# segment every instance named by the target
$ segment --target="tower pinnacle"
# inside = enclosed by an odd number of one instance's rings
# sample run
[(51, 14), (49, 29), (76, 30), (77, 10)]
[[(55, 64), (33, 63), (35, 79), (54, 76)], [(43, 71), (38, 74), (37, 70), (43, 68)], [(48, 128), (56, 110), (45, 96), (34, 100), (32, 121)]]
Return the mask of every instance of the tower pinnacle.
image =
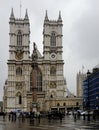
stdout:
[(61, 11), (59, 11), (59, 14), (58, 21), (62, 21), (61, 15)]
[(47, 11), (46, 9), (45, 20), (46, 21), (48, 21), (48, 18)]
[(10, 19), (14, 19), (13, 7), (11, 11)]
[(28, 15), (27, 10), (26, 8), (25, 19), (28, 19)]

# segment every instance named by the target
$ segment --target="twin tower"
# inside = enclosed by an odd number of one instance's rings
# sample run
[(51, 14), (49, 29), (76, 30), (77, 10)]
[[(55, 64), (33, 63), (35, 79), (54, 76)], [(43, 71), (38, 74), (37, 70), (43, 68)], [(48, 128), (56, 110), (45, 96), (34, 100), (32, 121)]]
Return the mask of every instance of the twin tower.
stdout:
[[(16, 19), (14, 15), (13, 9), (12, 9), (10, 17), (9, 26), (10, 26), (9, 35), (9, 58), (7, 63), (8, 65), (8, 78), (4, 88), (4, 107), (6, 112), (8, 112), (19, 109), (23, 111), (30, 111), (30, 108), (33, 102), (33, 97), (32, 99), (33, 91), (32, 86), (33, 82), (32, 79), (33, 79), (31, 63), (32, 63), (32, 55), (34, 54), (30, 54), (30, 26), (28, 14), (27, 10), (26, 9), (25, 17), (20, 19)], [(46, 11), (43, 27), (43, 54), (40, 53), (37, 47), (38, 43), (35, 44), (36, 51), (37, 57), (36, 61), (38, 65), (37, 70), (36, 81), (37, 99), (37, 103), (39, 107), (39, 111), (47, 111), (54, 107), (58, 108), (57, 107), (57, 103), (59, 103), (65, 96), (65, 91), (66, 87), (64, 79), (63, 70), (64, 62), (62, 58), (63, 51), (62, 40), (62, 25), (63, 27), (61, 15), (60, 11), (59, 14), (58, 20), (49, 20), (48, 16)], [(50, 101), (53, 100), (53, 103)]]

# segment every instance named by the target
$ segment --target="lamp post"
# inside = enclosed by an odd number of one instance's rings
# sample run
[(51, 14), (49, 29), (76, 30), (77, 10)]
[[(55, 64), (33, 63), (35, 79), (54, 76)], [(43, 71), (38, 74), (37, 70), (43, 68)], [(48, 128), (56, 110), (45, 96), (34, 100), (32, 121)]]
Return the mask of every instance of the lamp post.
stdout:
[(90, 73), (88, 69), (87, 76), (87, 84), (88, 90), (87, 88), (88, 92), (87, 98), (88, 96), (87, 100), (87, 104), (88, 114), (88, 121), (90, 121), (90, 105), (89, 92), (89, 77), (91, 73)]
[(99, 108), (99, 97), (97, 95), (96, 97), (96, 110), (98, 110)]

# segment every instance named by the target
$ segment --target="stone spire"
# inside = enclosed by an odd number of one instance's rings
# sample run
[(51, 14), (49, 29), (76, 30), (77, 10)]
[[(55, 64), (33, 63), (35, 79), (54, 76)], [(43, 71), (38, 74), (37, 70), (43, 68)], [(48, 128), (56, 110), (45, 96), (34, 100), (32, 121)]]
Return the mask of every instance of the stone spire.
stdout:
[(28, 15), (27, 10), (26, 8), (25, 19), (28, 20)]
[(45, 20), (46, 21), (50, 20), (48, 18), (47, 11), (46, 9)]
[(61, 11), (59, 11), (59, 14), (58, 21), (62, 22), (61, 13)]
[(13, 7), (11, 11), (10, 19), (15, 19), (13, 11)]

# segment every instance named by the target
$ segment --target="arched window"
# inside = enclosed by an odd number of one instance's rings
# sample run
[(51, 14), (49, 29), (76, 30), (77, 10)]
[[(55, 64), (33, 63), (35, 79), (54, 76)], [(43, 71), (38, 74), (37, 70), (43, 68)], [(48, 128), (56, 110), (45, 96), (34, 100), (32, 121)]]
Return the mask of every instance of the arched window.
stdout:
[(19, 29), (17, 36), (17, 45), (20, 46), (22, 45), (22, 34), (20, 30)]
[(59, 102), (58, 104), (57, 102), (57, 106), (60, 106)]
[(56, 46), (56, 37), (55, 32), (52, 32), (51, 35), (51, 39), (50, 40), (51, 46), (54, 46), (52, 47)]
[(16, 70), (16, 76), (22, 76), (22, 70), (19, 66)]
[(79, 102), (76, 102), (76, 106), (80, 105), (79, 104)]
[(23, 96), (19, 95), (19, 104), (22, 104), (22, 97)]
[(16, 103), (20, 105), (22, 104), (22, 96), (20, 92), (17, 92), (16, 97)]
[(50, 70), (50, 75), (56, 75), (56, 67), (54, 66), (52, 66)]
[(50, 97), (53, 98), (53, 97), (52, 93)]
[(63, 106), (66, 106), (66, 103), (63, 103)]

